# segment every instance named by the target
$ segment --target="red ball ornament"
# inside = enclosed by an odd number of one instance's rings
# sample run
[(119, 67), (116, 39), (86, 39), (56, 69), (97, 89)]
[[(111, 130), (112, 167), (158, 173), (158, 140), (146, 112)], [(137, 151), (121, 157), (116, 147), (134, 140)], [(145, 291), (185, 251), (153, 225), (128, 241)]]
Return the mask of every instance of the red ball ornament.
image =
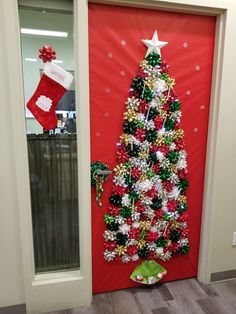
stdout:
[(150, 152), (157, 152), (159, 148), (157, 145), (154, 145), (150, 146)]
[(120, 147), (117, 152), (116, 155), (116, 161), (119, 163), (123, 163), (127, 161), (128, 161), (129, 157), (128, 153), (121, 147)]
[(126, 253), (127, 251), (127, 254), (131, 256), (137, 254), (138, 250), (137, 246), (130, 246), (129, 248), (128, 246)]
[(110, 205), (108, 209), (109, 214), (111, 215), (118, 216), (120, 213), (120, 208), (116, 207), (117, 206)]
[(142, 203), (140, 199), (139, 199), (135, 201), (134, 203), (135, 207), (136, 205), (137, 207), (142, 205)]
[(144, 212), (145, 208), (143, 205), (139, 205), (138, 207), (137, 205), (137, 212), (141, 214)]
[(150, 189), (149, 191), (147, 191), (146, 195), (151, 198), (154, 198), (156, 196), (157, 192), (155, 188)]
[(119, 196), (123, 196), (125, 194), (126, 190), (126, 188), (121, 186), (113, 186), (112, 190), (112, 194), (118, 195)]
[(43, 45), (43, 47), (39, 49), (39, 53), (38, 57), (45, 63), (47, 62), (51, 62), (52, 60), (56, 59), (56, 53), (53, 49), (51, 45)]
[(139, 141), (143, 142), (146, 138), (146, 131), (144, 129), (140, 128), (138, 128), (135, 133), (134, 135)]
[(188, 214), (189, 213), (186, 212), (182, 213), (180, 216), (179, 214), (178, 221), (181, 222), (185, 222), (188, 218)]
[(185, 179), (186, 177), (187, 172), (186, 171), (185, 169), (181, 169), (179, 170), (178, 171), (178, 177), (181, 179)]
[(110, 250), (112, 250), (116, 249), (117, 245), (116, 242), (112, 241), (108, 241), (104, 243), (105, 249)]
[(149, 107), (149, 104), (147, 103), (143, 100), (141, 100), (140, 103), (139, 108), (138, 108), (140, 113), (146, 114), (147, 111)]
[(140, 236), (140, 228), (132, 228), (132, 226), (129, 233), (129, 237), (132, 239), (138, 239)]
[(160, 169), (160, 168), (159, 164), (154, 164), (152, 167), (153, 171), (156, 173), (158, 173)]
[(164, 188), (167, 192), (171, 192), (173, 188), (173, 185), (168, 181), (164, 181), (163, 184)]
[(169, 109), (169, 105), (170, 104), (166, 103), (164, 104), (162, 109), (165, 111), (168, 111)]
[(138, 213), (142, 213), (145, 209), (143, 205), (142, 204), (141, 200), (136, 200), (134, 204), (135, 207)]
[(138, 167), (134, 167), (132, 168), (130, 173), (133, 178), (138, 180), (140, 177), (142, 173), (140, 169)]
[(156, 255), (155, 252), (151, 251), (150, 253), (149, 251), (147, 258), (148, 260), (152, 260), (156, 259)]
[(176, 150), (178, 151), (181, 150), (185, 148), (185, 141), (182, 139), (178, 139), (174, 142), (176, 146)]
[(160, 210), (155, 211), (155, 217), (157, 220), (163, 218), (164, 216), (164, 211), (162, 209), (158, 209)]
[(156, 116), (154, 120), (154, 123), (157, 130), (161, 129), (163, 126), (163, 119), (161, 117), (157, 116)]
[(169, 211), (173, 212), (177, 210), (178, 206), (178, 203), (174, 200), (169, 200), (167, 203), (167, 207)]
[(189, 232), (189, 229), (188, 228), (184, 228), (184, 230), (183, 228), (181, 233), (182, 237), (184, 237), (188, 236)]
[(129, 216), (126, 220), (126, 224), (131, 225), (133, 222), (132, 218), (130, 217)]
[(164, 144), (164, 146), (163, 144), (160, 148), (159, 146), (159, 151), (161, 152), (166, 156), (169, 152), (170, 150), (168, 146)]
[(158, 234), (157, 233), (150, 230), (147, 232), (146, 239), (146, 240), (150, 242), (157, 241), (158, 237)]

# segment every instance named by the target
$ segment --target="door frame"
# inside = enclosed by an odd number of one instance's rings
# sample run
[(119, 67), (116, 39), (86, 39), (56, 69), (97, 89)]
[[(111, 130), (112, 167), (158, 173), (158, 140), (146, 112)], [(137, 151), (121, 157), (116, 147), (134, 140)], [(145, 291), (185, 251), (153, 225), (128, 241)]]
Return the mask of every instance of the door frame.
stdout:
[[(220, 134), (223, 124), (223, 117), (222, 110), (223, 104), (227, 104), (227, 99), (230, 93), (233, 98), (234, 82), (234, 77), (229, 78), (228, 71), (235, 65), (232, 55), (233, 50), (236, 54), (236, 45), (230, 38), (230, 30), (236, 29), (236, 6), (232, 0), (207, 0), (209, 1), (201, 0), (127, 0), (88, 0), (88, 3), (92, 3), (123, 6), (134, 7), (149, 9), (155, 9), (176, 12), (215, 16), (216, 18), (216, 27), (213, 66), (210, 107), (207, 146), (204, 185), (202, 213), (200, 244), (197, 279), (201, 282), (208, 284), (211, 282), (211, 275), (213, 271), (212, 260), (213, 262), (215, 239), (216, 217), (219, 209), (218, 198), (219, 195), (218, 184), (220, 176), (220, 170), (222, 164), (220, 150), (223, 145), (223, 140)], [(228, 188), (226, 185), (223, 190)], [(228, 59), (224, 58), (228, 55)]]
[[(145, 8), (213, 15), (217, 17), (215, 47), (208, 137), (203, 206), (200, 251), (199, 260), (198, 279), (205, 283), (209, 283), (212, 270), (212, 259), (214, 246), (215, 224), (215, 216), (217, 212), (218, 190), (217, 184), (220, 176), (219, 168), (223, 158), (220, 152), (223, 139), (220, 135), (223, 125), (222, 106), (226, 104), (229, 97), (233, 97), (234, 85), (233, 74), (228, 75), (235, 62), (236, 46), (229, 35), (232, 29), (236, 29), (236, 7), (233, 0), (209, 0), (207, 5), (205, 0), (173, 0), (169, 1), (133, 0), (106, 0), (102, 1), (74, 0), (76, 4), (74, 13), (77, 17), (77, 33), (75, 38), (81, 39), (75, 41), (77, 63), (76, 68), (77, 77), (76, 82), (80, 93), (76, 95), (81, 109), (78, 116), (78, 150), (80, 155), (79, 170), (79, 179), (84, 184), (79, 184), (80, 203), (79, 207), (84, 209), (80, 213), (80, 242), (82, 253), (81, 272), (76, 274), (65, 274), (56, 278), (42, 278), (34, 285), (33, 247), (28, 163), (26, 135), (24, 112), (24, 106), (18, 105), (24, 103), (20, 51), (20, 40), (18, 11), (17, 0), (8, 0), (1, 3), (0, 15), (3, 27), (0, 32), (0, 36), (2, 44), (2, 57), (0, 61), (3, 72), (8, 74), (0, 79), (5, 89), (2, 100), (9, 104), (9, 112), (11, 123), (9, 127), (12, 140), (12, 151), (14, 158), (14, 169), (17, 195), (18, 216), (21, 238), (21, 248), (26, 301), (28, 313), (38, 313), (33, 301), (40, 287), (45, 287), (45, 292), (41, 297), (40, 303), (44, 303), (47, 292), (46, 286), (54, 286), (55, 293), (59, 292), (54, 285), (63, 285), (63, 283), (74, 283), (82, 278), (87, 278), (88, 283), (80, 293), (88, 291), (84, 297), (82, 305), (88, 305), (91, 301), (92, 296), (91, 281), (91, 242), (90, 169), (89, 88), (88, 45), (88, 2), (112, 5), (133, 6)], [(47, 311), (65, 308), (79, 305), (73, 296), (68, 302), (47, 306), (40, 311)]]
[(8, 103), (11, 123), (8, 129), (11, 133), (17, 198), (21, 248), (25, 294), (27, 313), (40, 313), (89, 305), (92, 299), (91, 264), (91, 214), (90, 156), (90, 137), (88, 67), (88, 26), (87, 5), (84, 1), (74, 0), (74, 31), (75, 63), (75, 79), (77, 107), (77, 131), (78, 173), (79, 219), (80, 270), (77, 270), (35, 275), (33, 247), (32, 224), (28, 159), (24, 107), (20, 41), (20, 33), (18, 9), (18, 1), (14, 0), (1, 1), (0, 17), (3, 26), (0, 36), (3, 47), (1, 64), (3, 68), (4, 78), (4, 86), (8, 91), (4, 93), (2, 101)]

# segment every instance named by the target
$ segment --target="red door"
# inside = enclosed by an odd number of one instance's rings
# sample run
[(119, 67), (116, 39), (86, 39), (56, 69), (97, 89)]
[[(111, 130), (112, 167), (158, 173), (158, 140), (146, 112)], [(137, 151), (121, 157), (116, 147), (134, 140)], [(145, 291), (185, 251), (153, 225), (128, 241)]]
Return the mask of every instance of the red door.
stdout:
[[(90, 61), (91, 140), (92, 148), (91, 155), (92, 161), (99, 160), (106, 163), (112, 170), (116, 164), (115, 159), (116, 145), (122, 132), (123, 116), (125, 109), (125, 104), (132, 78), (137, 74), (139, 62), (145, 57), (146, 48), (140, 39), (150, 39), (157, 28), (159, 39), (169, 43), (162, 51), (162, 58), (170, 64), (170, 75), (176, 79), (176, 89), (182, 104), (182, 121), (185, 132), (186, 148), (188, 155), (188, 177), (190, 185), (188, 189), (189, 219), (188, 219), (190, 246), (190, 254), (182, 256), (178, 256), (167, 262), (158, 261), (169, 271), (163, 281), (168, 281), (197, 276), (203, 190), (210, 98), (215, 29), (215, 18), (213, 17), (113, 6), (90, 4), (89, 9), (89, 39)], [(104, 227), (103, 216), (108, 207), (108, 199), (111, 193), (112, 175), (104, 185), (103, 207), (99, 208), (95, 200), (95, 194), (93, 190), (92, 199), (93, 290), (94, 293), (126, 288), (136, 285), (128, 278), (137, 263), (106, 262), (103, 257), (104, 244), (103, 237)]]

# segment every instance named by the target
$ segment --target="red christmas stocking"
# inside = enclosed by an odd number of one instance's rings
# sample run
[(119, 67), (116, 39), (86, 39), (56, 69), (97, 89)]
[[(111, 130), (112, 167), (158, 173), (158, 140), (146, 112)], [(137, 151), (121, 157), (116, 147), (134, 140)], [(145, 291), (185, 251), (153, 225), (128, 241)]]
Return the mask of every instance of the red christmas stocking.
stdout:
[(73, 78), (71, 74), (60, 67), (48, 61), (45, 66), (43, 74), (35, 92), (28, 102), (27, 106), (34, 116), (45, 129), (48, 130), (56, 128), (57, 124), (57, 117), (55, 112), (58, 102), (63, 95), (69, 88), (72, 82)]

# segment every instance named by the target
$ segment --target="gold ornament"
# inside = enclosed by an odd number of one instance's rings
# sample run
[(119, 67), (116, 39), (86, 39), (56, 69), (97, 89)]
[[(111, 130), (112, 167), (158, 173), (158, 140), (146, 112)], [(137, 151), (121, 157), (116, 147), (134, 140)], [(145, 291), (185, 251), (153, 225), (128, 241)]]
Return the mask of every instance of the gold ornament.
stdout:
[(186, 204), (187, 202), (187, 197), (183, 195), (181, 195), (177, 198), (177, 202), (180, 204)]
[(161, 145), (165, 144), (165, 140), (164, 136), (160, 135), (159, 135), (156, 140), (155, 143), (157, 146), (161, 146)]
[(175, 220), (174, 219), (171, 223), (170, 229), (175, 230), (180, 228), (180, 222), (179, 222)]
[(168, 115), (166, 111), (161, 109), (159, 112), (160, 117), (164, 119), (166, 119)]
[(139, 154), (139, 158), (144, 159), (142, 160), (147, 160), (148, 158), (148, 152), (146, 151), (140, 151)]
[(142, 69), (143, 70), (149, 70), (150, 71), (152, 67), (148, 64), (147, 60), (142, 60), (144, 61), (141, 61), (139, 65)]
[(142, 230), (146, 230), (150, 228), (151, 224), (150, 221), (141, 221), (140, 223), (140, 227)]
[(127, 170), (124, 164), (120, 163), (122, 164), (117, 165), (114, 169), (115, 174), (118, 175), (122, 175), (127, 173)]
[(138, 249), (141, 249), (146, 245), (146, 241), (141, 239), (142, 240), (139, 240), (137, 245)]
[(121, 142), (125, 144), (126, 146), (130, 144), (131, 142), (132, 144), (132, 136), (129, 134), (127, 134), (123, 133), (120, 137)]
[(173, 131), (173, 136), (172, 134), (173, 139), (180, 139), (184, 137), (184, 130), (183, 129), (179, 129), (175, 131)]
[(161, 94), (160, 99), (161, 104), (165, 104), (167, 101), (168, 99), (169, 98), (163, 95), (162, 96)]
[(137, 118), (137, 114), (134, 110), (129, 108), (127, 111), (127, 112), (124, 113), (124, 119), (129, 121), (130, 122), (131, 122)]
[(177, 166), (173, 164), (170, 164), (168, 167), (168, 169), (172, 172), (177, 173)]
[(149, 179), (147, 174), (142, 174), (141, 178), (140, 176), (140, 181), (144, 181), (148, 179)]
[(167, 84), (170, 89), (173, 89), (175, 85), (175, 79), (169, 77), (167, 81)]
[(145, 84), (147, 86), (152, 90), (154, 87), (156, 83), (156, 77), (154, 76), (150, 76), (146, 79)]
[(117, 249), (116, 247), (115, 251), (118, 256), (124, 255), (126, 252), (126, 248), (125, 247), (121, 245), (122, 246), (117, 246)]

